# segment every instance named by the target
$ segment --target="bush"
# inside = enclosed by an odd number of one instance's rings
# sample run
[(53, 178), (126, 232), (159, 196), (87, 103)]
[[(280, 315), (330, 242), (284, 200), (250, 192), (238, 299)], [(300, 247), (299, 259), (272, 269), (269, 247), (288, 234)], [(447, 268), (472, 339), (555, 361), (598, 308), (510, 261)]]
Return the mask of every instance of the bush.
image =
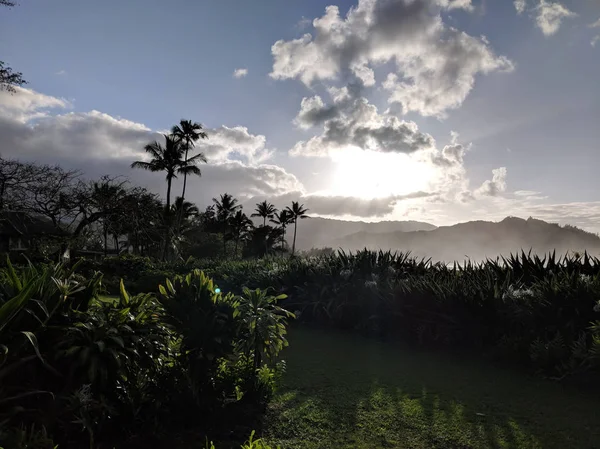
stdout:
[(37, 268), (32, 264), (18, 271), (8, 262), (6, 269), (0, 271), (0, 395), (2, 431), (0, 435), (0, 447), (43, 447), (54, 444), (53, 439), (62, 446), (69, 442), (86, 440), (90, 448), (96, 447), (97, 439), (156, 431), (159, 426), (170, 426), (187, 422), (218, 423), (226, 414), (227, 404), (239, 402), (260, 406), (272, 393), (281, 365), (271, 368), (263, 364), (255, 369), (255, 352), (267, 358), (277, 354), (285, 344), (285, 314), (274, 307), (274, 298), (259, 291), (253, 293), (268, 306), (260, 316), (277, 327), (257, 327), (273, 341), (257, 341), (242, 354), (243, 340), (254, 332), (249, 327), (256, 316), (246, 305), (248, 298), (221, 293), (205, 274), (196, 270), (184, 276), (174, 276), (171, 280), (162, 278), (158, 296), (149, 293), (129, 294), (123, 281), (119, 282), (118, 297), (114, 299), (100, 298), (102, 276), (98, 272), (87, 281), (62, 264)]

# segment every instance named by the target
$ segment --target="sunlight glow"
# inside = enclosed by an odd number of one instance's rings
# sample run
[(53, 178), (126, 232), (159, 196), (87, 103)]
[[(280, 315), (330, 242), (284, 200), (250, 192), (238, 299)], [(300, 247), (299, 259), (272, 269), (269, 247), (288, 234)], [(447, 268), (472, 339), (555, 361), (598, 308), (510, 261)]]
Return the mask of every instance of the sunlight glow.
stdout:
[(390, 153), (380, 153), (353, 148), (331, 155), (336, 164), (336, 168), (332, 175), (331, 190), (333, 194), (348, 196), (355, 196), (363, 198), (374, 198), (406, 194), (417, 191), (427, 190), (429, 184), (435, 176), (435, 170), (427, 163), (418, 161), (406, 154)]

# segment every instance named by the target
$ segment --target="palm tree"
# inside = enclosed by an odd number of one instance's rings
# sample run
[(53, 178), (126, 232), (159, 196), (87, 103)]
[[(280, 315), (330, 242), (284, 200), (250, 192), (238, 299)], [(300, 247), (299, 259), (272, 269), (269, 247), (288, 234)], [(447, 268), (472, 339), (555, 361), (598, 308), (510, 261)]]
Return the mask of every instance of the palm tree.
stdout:
[(235, 242), (235, 250), (234, 254), (237, 255), (238, 245), (240, 239), (246, 237), (249, 231), (253, 226), (252, 221), (241, 210), (237, 210), (235, 214), (230, 217), (229, 222), (229, 227), (231, 235)]
[(304, 209), (304, 204), (300, 205), (299, 202), (293, 201), (292, 203), (292, 207), (287, 207), (286, 209), (289, 215), (291, 220), (294, 224), (294, 234), (292, 250), (292, 256), (294, 255), (295, 251), (296, 238), (297, 230), (297, 223), (299, 218), (303, 219), (307, 218), (306, 212), (308, 212), (308, 209)]
[[(142, 161), (136, 161), (131, 164), (131, 168), (140, 168), (154, 172), (158, 172), (162, 171), (166, 172), (167, 190), (165, 216), (165, 222), (170, 223), (167, 216), (171, 211), (171, 188), (173, 179), (177, 177), (177, 173), (187, 164), (182, 160), (183, 152), (183, 148), (180, 141), (174, 137), (169, 135), (164, 135), (165, 139), (165, 146), (163, 147), (160, 143), (156, 141), (145, 146), (144, 149), (151, 157), (150, 162)], [(170, 226), (168, 224), (165, 229), (165, 242), (163, 254), (163, 258), (167, 258), (168, 254), (170, 230)]]
[[(182, 193), (181, 197), (185, 200), (186, 187), (187, 183), (187, 175), (190, 174), (201, 176), (201, 172), (197, 165), (200, 161), (206, 163), (207, 159), (203, 153), (199, 153), (188, 160), (188, 153), (195, 145), (200, 138), (204, 139), (208, 138), (207, 132), (202, 131), (203, 128), (201, 124), (187, 120), (181, 119), (179, 125), (172, 126), (171, 133), (177, 139), (185, 150), (183, 164), (182, 168), (177, 172), (184, 175), (183, 182)], [(179, 227), (181, 224), (182, 217), (179, 216)]]
[(226, 256), (226, 235), (228, 231), (230, 218), (239, 210), (243, 207), (238, 204), (238, 200), (228, 193), (220, 195), (220, 199), (213, 198), (213, 201), (216, 207), (216, 216), (217, 220), (220, 225), (223, 238), (223, 252), (225, 258)]
[(167, 189), (166, 202), (166, 210), (170, 212), (171, 204), (170, 199), (172, 182), (179, 170), (186, 165), (182, 159), (183, 153), (183, 148), (178, 140), (174, 136), (164, 135), (165, 139), (165, 146), (163, 147), (160, 143), (156, 141), (145, 146), (144, 149), (151, 157), (150, 162), (142, 161), (136, 161), (131, 164), (131, 168), (138, 168), (154, 172), (166, 172)]
[(106, 257), (108, 250), (108, 235), (113, 221), (120, 210), (118, 206), (120, 205), (126, 194), (124, 187), (124, 182), (119, 183), (115, 183), (113, 179), (105, 176), (98, 182), (94, 182), (91, 187), (91, 193), (90, 200), (102, 216), (102, 224), (103, 238), (104, 254)]
[(173, 205), (172, 204), (172, 209), (173, 213), (177, 216), (183, 216), (184, 219), (189, 220), (194, 218), (198, 216), (200, 212), (198, 208), (194, 203), (184, 200), (183, 197), (177, 197)]
[(254, 212), (250, 217), (259, 217), (263, 218), (263, 227), (266, 226), (266, 219), (272, 219), (277, 210), (273, 204), (269, 203), (265, 200), (265, 201), (256, 204), (255, 214)]
[(285, 241), (285, 237), (287, 225), (291, 224), (291, 218), (287, 210), (284, 209), (279, 212), (274, 214), (274, 218), (269, 221), (273, 223), (278, 226), (282, 229), (281, 242), (281, 247), (283, 251)]

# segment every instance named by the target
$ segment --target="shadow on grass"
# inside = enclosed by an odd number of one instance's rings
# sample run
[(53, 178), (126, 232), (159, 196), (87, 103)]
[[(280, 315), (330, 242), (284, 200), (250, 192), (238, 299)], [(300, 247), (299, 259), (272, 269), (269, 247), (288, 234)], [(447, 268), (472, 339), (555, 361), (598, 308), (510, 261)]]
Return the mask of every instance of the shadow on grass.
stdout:
[(381, 343), (353, 335), (302, 329), (294, 329), (290, 336), (290, 347), (283, 353), (289, 367), (282, 388), (270, 407), (264, 423), (264, 434), (269, 440), (286, 448), (427, 448), (450, 449), (500, 448), (575, 448), (590, 449), (600, 447), (600, 431), (597, 426), (600, 401), (576, 391), (458, 356), (416, 351), (389, 343)]

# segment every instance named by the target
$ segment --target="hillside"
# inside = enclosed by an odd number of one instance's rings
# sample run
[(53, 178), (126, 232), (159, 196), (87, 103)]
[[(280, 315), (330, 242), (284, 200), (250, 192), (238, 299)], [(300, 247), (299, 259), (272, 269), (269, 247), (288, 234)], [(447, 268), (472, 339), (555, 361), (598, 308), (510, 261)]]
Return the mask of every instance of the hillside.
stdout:
[[(363, 232), (376, 236), (380, 234), (384, 234), (389, 235), (390, 233), (401, 232), (428, 231), (436, 229), (436, 226), (427, 223), (415, 221), (388, 221), (374, 222), (348, 221), (316, 217), (312, 217), (300, 221), (298, 225), (297, 247), (301, 250), (331, 246), (335, 244), (334, 242), (341, 237)], [(287, 235), (290, 242), (293, 235), (293, 230)]]
[(587, 251), (596, 255), (600, 252), (600, 239), (597, 235), (569, 226), (564, 227), (536, 219), (525, 219), (509, 217), (499, 222), (474, 221), (427, 230), (382, 232), (376, 233), (369, 230), (363, 230), (337, 238), (325, 245), (330, 247), (352, 250), (364, 248), (410, 251), (417, 256), (443, 261), (463, 260), (467, 258), (479, 260), (517, 252), (522, 249), (539, 254), (554, 250), (560, 254), (570, 251)]

